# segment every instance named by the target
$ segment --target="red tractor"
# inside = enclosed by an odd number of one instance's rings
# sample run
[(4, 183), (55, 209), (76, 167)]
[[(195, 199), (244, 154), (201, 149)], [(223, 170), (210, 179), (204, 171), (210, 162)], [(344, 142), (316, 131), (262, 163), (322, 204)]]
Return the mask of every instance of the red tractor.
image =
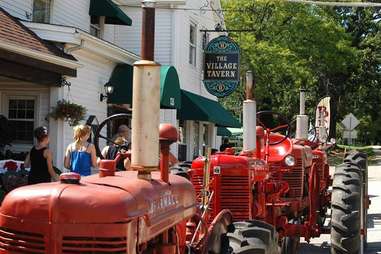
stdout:
[[(323, 233), (331, 233), (331, 253), (349, 254), (359, 253), (361, 246), (360, 235), (366, 241), (366, 211), (368, 207), (366, 184), (366, 157), (356, 152), (346, 159), (345, 163), (337, 167), (331, 179), (326, 151), (327, 145), (324, 126), (318, 126), (314, 133), (315, 137), (308, 141), (308, 119), (304, 114), (304, 91), (301, 95), (301, 113), (297, 118), (297, 133), (295, 139), (289, 139), (290, 125), (282, 115), (269, 111), (256, 113), (259, 126), (255, 124), (255, 107), (255, 101), (249, 96), (245, 102), (243, 115), (244, 121), (244, 150), (238, 155), (234, 155), (234, 151), (228, 149), (211, 157), (209, 162), (202, 158), (193, 161), (190, 173), (191, 180), (200, 196), (199, 201), (208, 209), (209, 221), (221, 211), (228, 208), (232, 213), (234, 222), (227, 235), (232, 253), (277, 253), (274, 245), (278, 233), (281, 252), (285, 254), (297, 253), (301, 236), (308, 240), (313, 237), (318, 237)], [(331, 212), (331, 220), (329, 225), (324, 224), (329, 208)], [(276, 126), (270, 126), (277, 121), (281, 123)], [(256, 227), (266, 225), (267, 230)], [(286, 130), (284, 134), (280, 134), (281, 130)], [(205, 198), (210, 201), (205, 203)]]

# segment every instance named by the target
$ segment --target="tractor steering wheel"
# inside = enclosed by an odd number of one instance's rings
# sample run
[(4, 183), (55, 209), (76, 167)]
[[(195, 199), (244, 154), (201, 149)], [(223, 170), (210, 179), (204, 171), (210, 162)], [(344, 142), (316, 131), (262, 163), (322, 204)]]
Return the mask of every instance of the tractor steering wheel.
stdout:
[(122, 146), (115, 143), (112, 139), (102, 135), (101, 132), (104, 127), (105, 126), (110, 122), (117, 120), (123, 119), (127, 119), (131, 116), (130, 114), (122, 113), (120, 114), (116, 114), (111, 116), (107, 118), (102, 122), (100, 124), (95, 133), (94, 138), (94, 143), (97, 155), (101, 158), (99, 159), (104, 159), (104, 157), (101, 153), (101, 150), (99, 146), (99, 140), (100, 138), (104, 139), (109, 142), (117, 146), (119, 150), (122, 149), (128, 150), (127, 149), (127, 147)]
[(318, 134), (317, 136), (318, 128), (316, 127), (312, 127), (308, 132), (308, 141), (315, 143), (319, 140), (317, 140)]
[[(257, 113), (257, 120), (258, 124), (264, 128), (266, 130), (270, 132), (277, 132), (282, 130), (286, 131), (284, 137), (280, 140), (273, 142), (269, 142), (269, 145), (276, 145), (281, 143), (285, 141), (289, 136), (291, 132), (291, 126), (288, 120), (281, 114), (276, 112), (270, 111), (261, 111)], [(269, 121), (276, 119), (280, 124), (275, 126), (271, 128)], [(271, 118), (267, 117), (271, 115)], [(264, 122), (268, 122), (265, 125)]]

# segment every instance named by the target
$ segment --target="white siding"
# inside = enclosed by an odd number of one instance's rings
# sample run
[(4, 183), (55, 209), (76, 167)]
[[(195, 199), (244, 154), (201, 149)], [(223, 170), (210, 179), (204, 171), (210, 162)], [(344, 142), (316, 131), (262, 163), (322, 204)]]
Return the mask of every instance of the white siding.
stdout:
[(90, 18), (89, 14), (90, 0), (53, 0), (53, 6), (51, 16), (51, 23), (56, 24), (76, 27), (84, 31), (89, 32), (90, 28)]
[(19, 18), (23, 20), (31, 20), (32, 16), (33, 2), (33, 0), (0, 0), (0, 7), (3, 8), (9, 13), (13, 16)]
[(104, 33), (103, 38), (103, 40), (113, 43), (115, 43), (115, 36), (116, 26), (114, 25), (105, 25)]
[[(171, 64), (172, 60), (172, 16), (173, 12), (170, 10), (162, 10), (158, 9), (156, 12), (155, 25), (155, 60), (163, 65)], [(122, 8), (127, 15), (132, 19), (132, 26), (120, 26), (116, 27), (115, 43), (119, 46), (135, 53), (136, 54), (140, 54), (141, 44), (141, 30), (142, 12), (140, 8), (125, 7), (127, 8)]]
[[(87, 115), (95, 115), (100, 122), (106, 118), (107, 114), (107, 105), (104, 101), (100, 103), (99, 96), (102, 91), (104, 84), (108, 81), (115, 66), (115, 64), (89, 53), (85, 53), (84, 51), (77, 51), (72, 53), (83, 66), (77, 70), (77, 78), (67, 79), (71, 82), (70, 95), (71, 101), (78, 104), (81, 104), (87, 108)], [(74, 140), (72, 140), (73, 133), (72, 128), (65, 122), (64, 131), (64, 143), (65, 147)], [(67, 92), (65, 92), (65, 96), (67, 96)]]
[(116, 28), (115, 43), (119, 46), (128, 50), (136, 54), (140, 54), (141, 36), (141, 25), (142, 13), (139, 8), (125, 8), (124, 10), (127, 14), (132, 20), (132, 26), (117, 26)]

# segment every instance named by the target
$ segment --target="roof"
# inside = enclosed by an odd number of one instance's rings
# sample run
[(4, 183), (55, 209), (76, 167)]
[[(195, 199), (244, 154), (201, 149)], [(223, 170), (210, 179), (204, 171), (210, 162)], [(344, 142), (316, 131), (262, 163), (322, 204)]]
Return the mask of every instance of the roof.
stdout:
[(65, 53), (53, 44), (49, 42), (45, 41), (38, 37), (35, 33), (25, 26), (17, 19), (12, 16), (0, 7), (0, 41), (6, 42), (11, 44), (16, 45), (30, 49), (36, 51), (73, 60), (76, 59), (72, 56)]

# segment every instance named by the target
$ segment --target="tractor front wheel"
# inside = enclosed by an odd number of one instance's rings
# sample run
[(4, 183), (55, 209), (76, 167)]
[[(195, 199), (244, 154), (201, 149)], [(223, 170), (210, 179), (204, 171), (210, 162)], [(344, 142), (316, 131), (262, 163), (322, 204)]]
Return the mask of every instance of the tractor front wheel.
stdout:
[[(282, 254), (297, 254), (300, 244), (300, 236), (286, 236), (288, 237), (284, 237), (282, 241)], [(292, 224), (300, 224), (300, 221), (296, 219), (294, 219), (289, 222)]]
[(258, 220), (249, 220), (251, 221), (234, 222), (232, 225), (231, 232), (227, 233), (227, 236), (229, 240), (230, 251), (229, 252), (233, 254), (279, 254), (278, 239), (277, 233), (272, 225)]
[(336, 167), (333, 180), (332, 204), (331, 205), (332, 212), (331, 227), (331, 254), (354, 254), (359, 252), (360, 246), (360, 229), (361, 221), (360, 214), (362, 198), (361, 192), (362, 182), (362, 173), (359, 167), (351, 163), (344, 163), (337, 167)]

